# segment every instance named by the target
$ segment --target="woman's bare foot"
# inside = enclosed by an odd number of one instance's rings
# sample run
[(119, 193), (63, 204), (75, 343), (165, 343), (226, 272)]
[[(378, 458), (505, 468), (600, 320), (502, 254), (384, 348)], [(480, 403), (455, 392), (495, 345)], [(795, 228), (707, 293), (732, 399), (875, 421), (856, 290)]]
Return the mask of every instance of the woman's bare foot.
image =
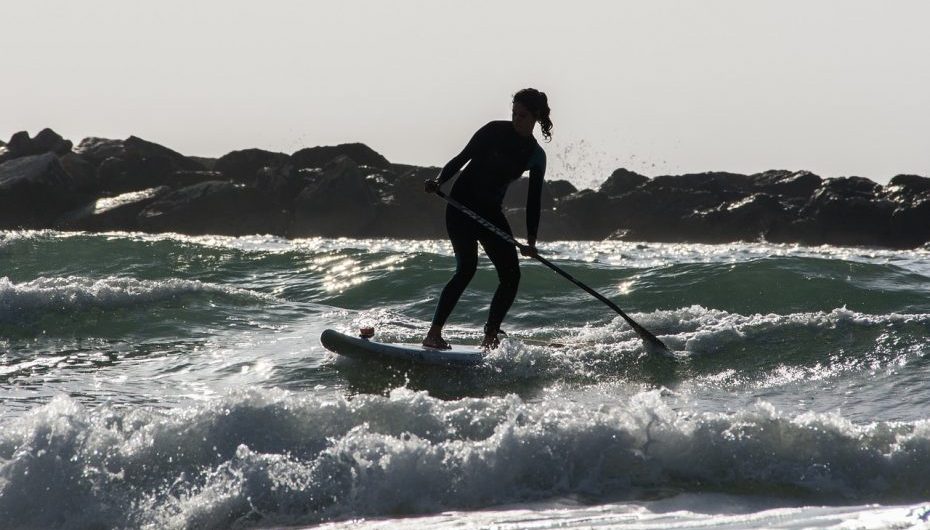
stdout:
[(500, 342), (500, 336), (506, 336), (506, 333), (500, 330), (489, 331), (486, 326), (485, 331), (485, 335), (480, 347), (485, 350), (490, 350), (495, 349), (499, 346)]
[(451, 349), (451, 345), (450, 345), (438, 334), (427, 334), (422, 343), (422, 346), (433, 349)]

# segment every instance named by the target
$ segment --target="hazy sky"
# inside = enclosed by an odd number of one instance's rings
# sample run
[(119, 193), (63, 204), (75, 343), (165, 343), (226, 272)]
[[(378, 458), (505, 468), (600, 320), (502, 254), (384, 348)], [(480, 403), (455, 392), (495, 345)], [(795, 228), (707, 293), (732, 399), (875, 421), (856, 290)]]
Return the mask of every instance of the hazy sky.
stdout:
[(548, 92), (555, 122), (553, 143), (546, 145), (552, 178), (568, 178), (580, 184), (598, 183), (620, 165), (650, 175), (716, 170), (754, 172), (771, 168), (808, 169), (824, 176), (860, 175), (884, 182), (897, 173), (930, 173), (930, 1), (791, 0), (589, 1), (364, 0), (317, 1), (161, 0), (157, 2), (1, 0), (0, 11), (0, 138), (26, 128), (33, 134), (47, 125), (75, 142), (88, 135), (122, 138), (134, 134), (192, 155), (217, 156), (234, 149), (257, 147), (288, 152), (307, 146), (363, 141), (393, 161), (438, 166), (458, 152), (476, 128), (492, 119), (508, 119), (511, 94), (529, 85)]

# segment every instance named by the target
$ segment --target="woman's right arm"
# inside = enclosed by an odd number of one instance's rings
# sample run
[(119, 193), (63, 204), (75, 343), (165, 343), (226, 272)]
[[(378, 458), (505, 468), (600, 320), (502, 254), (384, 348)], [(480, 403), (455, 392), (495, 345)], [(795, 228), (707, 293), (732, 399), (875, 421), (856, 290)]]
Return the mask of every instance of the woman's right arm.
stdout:
[[(434, 192), (438, 190), (439, 186), (451, 179), (469, 160), (471, 160), (480, 149), (484, 142), (486, 136), (485, 132), (489, 125), (485, 125), (475, 133), (462, 152), (455, 156), (445, 165), (436, 179), (431, 179), (426, 181), (426, 192)], [(434, 189), (429, 189), (434, 186)]]

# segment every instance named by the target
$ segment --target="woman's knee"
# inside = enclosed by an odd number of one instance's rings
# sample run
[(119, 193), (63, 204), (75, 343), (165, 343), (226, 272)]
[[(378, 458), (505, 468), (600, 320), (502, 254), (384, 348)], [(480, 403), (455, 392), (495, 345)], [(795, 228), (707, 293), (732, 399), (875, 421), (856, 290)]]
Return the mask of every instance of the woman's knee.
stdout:
[(477, 267), (477, 261), (464, 260), (458, 262), (454, 276), (458, 281), (463, 281), (467, 283), (474, 277)]
[(519, 265), (504, 267), (498, 270), (499, 281), (503, 284), (511, 284), (515, 286), (518, 285), (521, 277), (521, 273)]

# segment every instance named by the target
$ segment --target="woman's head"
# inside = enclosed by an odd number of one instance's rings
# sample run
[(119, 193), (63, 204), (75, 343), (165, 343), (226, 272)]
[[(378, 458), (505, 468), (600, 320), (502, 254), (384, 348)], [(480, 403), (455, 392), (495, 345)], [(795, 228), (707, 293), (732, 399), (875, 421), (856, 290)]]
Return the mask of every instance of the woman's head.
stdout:
[[(528, 88), (518, 91), (513, 97), (513, 118), (514, 126), (517, 130), (528, 134), (532, 134), (532, 128), (535, 122), (539, 122), (543, 136), (547, 141), (551, 140), (551, 130), (553, 125), (550, 118), (550, 110), (548, 103), (546, 94), (533, 88)], [(525, 116), (526, 111), (530, 116)], [(529, 130), (525, 130), (528, 124)]]

